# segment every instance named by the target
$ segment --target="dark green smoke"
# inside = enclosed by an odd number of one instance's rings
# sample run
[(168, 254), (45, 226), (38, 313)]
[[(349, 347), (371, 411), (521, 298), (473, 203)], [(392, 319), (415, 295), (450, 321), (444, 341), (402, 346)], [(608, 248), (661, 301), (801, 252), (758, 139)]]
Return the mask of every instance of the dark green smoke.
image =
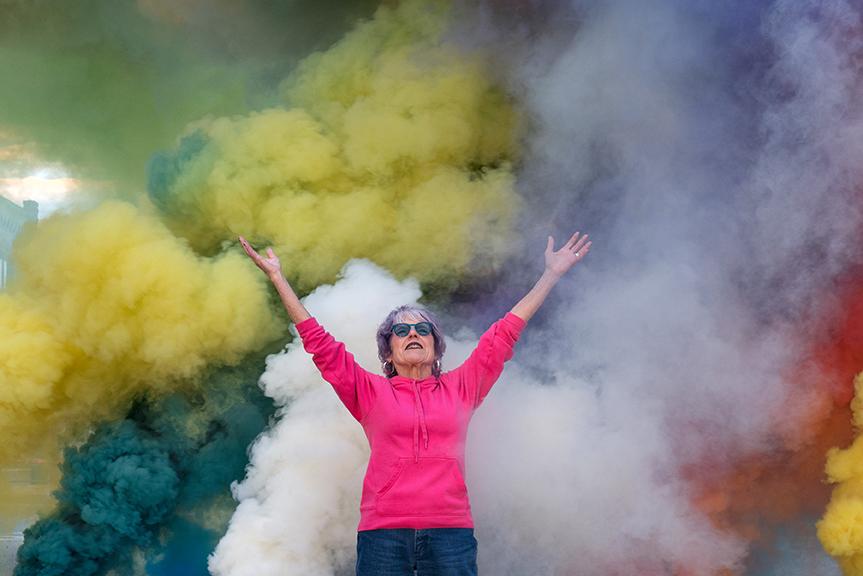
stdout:
[(229, 491), (230, 482), (241, 478), (247, 461), (246, 447), (265, 427), (272, 413), (271, 404), (255, 385), (263, 363), (259, 355), (238, 368), (214, 371), (195, 392), (174, 394), (160, 399), (139, 399), (123, 421), (100, 424), (83, 446), (66, 449), (60, 489), (55, 493), (58, 508), (48, 517), (40, 520), (25, 532), (25, 541), (19, 550), (15, 576), (100, 575), (112, 570), (118, 574), (133, 574), (134, 558), (143, 559), (147, 574), (165, 576), (172, 574), (206, 574), (206, 559), (221, 535), (234, 504)]

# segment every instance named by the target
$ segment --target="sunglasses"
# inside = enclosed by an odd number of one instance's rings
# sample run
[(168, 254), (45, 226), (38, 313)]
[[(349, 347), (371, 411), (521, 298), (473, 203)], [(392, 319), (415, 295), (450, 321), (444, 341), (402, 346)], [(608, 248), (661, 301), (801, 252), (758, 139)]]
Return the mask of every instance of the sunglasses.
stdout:
[(397, 323), (392, 326), (392, 333), (400, 337), (406, 337), (410, 332), (412, 327), (415, 328), (416, 332), (419, 336), (426, 336), (432, 333), (432, 325), (428, 322), (420, 322), (415, 324), (401, 323)]

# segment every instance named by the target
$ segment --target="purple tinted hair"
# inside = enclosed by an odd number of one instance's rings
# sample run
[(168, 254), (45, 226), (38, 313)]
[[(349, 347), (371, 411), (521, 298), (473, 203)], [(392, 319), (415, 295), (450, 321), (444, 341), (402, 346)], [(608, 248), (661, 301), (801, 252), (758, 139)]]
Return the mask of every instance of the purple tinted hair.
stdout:
[(378, 356), (383, 365), (384, 375), (389, 379), (397, 374), (394, 365), (386, 362), (386, 358), (390, 356), (392, 352), (390, 341), (393, 324), (404, 321), (409, 316), (417, 317), (431, 324), (435, 350), (435, 361), (432, 367), (433, 376), (439, 377), (441, 372), (440, 361), (446, 349), (445, 340), (437, 319), (431, 312), (424, 308), (411, 305), (404, 305), (398, 307), (390, 312), (378, 328), (376, 337), (378, 348)]

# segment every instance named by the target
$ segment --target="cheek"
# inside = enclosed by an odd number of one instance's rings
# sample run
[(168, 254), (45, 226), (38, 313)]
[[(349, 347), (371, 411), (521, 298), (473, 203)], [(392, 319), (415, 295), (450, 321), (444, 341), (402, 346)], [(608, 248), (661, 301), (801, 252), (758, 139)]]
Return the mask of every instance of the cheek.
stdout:
[(403, 349), (402, 351), (403, 341), (402, 343), (398, 337), (392, 336), (390, 342), (391, 357), (393, 361), (403, 362), (405, 358), (405, 353)]

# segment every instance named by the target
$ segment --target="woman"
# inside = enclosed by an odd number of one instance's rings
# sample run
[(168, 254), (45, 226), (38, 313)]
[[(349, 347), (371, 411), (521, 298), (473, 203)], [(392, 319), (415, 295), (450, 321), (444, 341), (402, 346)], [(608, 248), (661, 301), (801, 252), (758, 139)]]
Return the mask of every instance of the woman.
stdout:
[(446, 344), (435, 317), (422, 308), (405, 306), (394, 309), (379, 327), (377, 338), (384, 376), (370, 373), (358, 365), (351, 354), (316, 322), (299, 300), (281, 272), (280, 262), (270, 247), (265, 258), (257, 253), (243, 237), (238, 238), (247, 254), (272, 280), (290, 317), (324, 379), (329, 382), (352, 415), (360, 422), (370, 443), (371, 454), (363, 485), (357, 543), (356, 575), (391, 576), (417, 574), (421, 576), (477, 575), (475, 537), (467, 490), (464, 481), (464, 447), (469, 419), (500, 375), (526, 322), (531, 318), (560, 278), (589, 252), (591, 244), (587, 237), (576, 232), (560, 250), (553, 251), (554, 239), (549, 236), (545, 254), (545, 271), (530, 291), (504, 316), (483, 333), (475, 350), (460, 367), (442, 374), (439, 368)]

